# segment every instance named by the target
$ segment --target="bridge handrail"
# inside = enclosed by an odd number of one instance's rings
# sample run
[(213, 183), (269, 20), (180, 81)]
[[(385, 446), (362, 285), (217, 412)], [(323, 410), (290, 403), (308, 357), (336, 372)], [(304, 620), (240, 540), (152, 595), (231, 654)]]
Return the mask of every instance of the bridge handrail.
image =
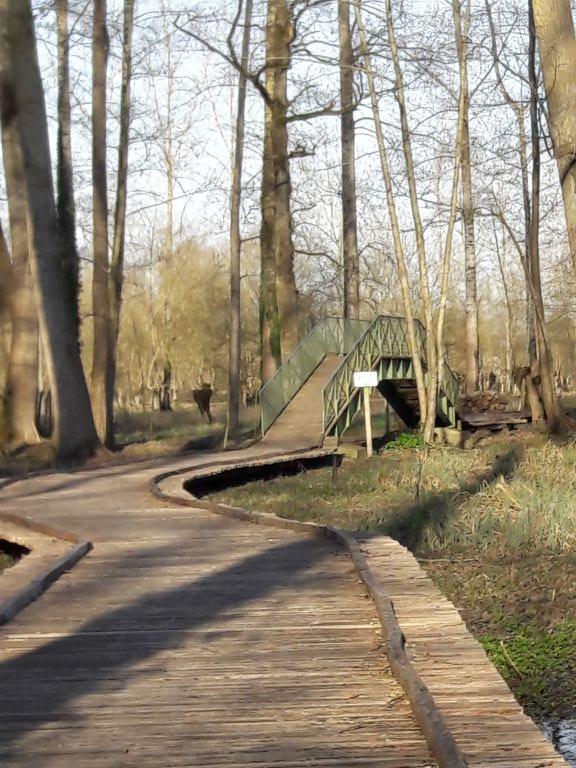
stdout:
[(271, 425), (290, 402), (305, 382), (311, 375), (327, 354), (346, 354), (353, 348), (365, 329), (369, 325), (369, 321), (351, 320), (333, 317), (325, 317), (307, 334), (290, 357), (264, 385), (261, 389), (259, 395), (261, 410), (261, 419), (262, 435), (264, 435)]
[(460, 392), (460, 388), (458, 380), (448, 363), (444, 360), (442, 371), (442, 387), (446, 396), (453, 406), (457, 408)]
[[(323, 389), (323, 424), (325, 433), (331, 428), (346, 407), (354, 391), (353, 376), (355, 371), (372, 370), (382, 357), (412, 357), (407, 332), (407, 324), (404, 317), (379, 315), (369, 326), (353, 348), (334, 372)], [(419, 320), (415, 321), (422, 356), (424, 357), (424, 346), (425, 330)]]

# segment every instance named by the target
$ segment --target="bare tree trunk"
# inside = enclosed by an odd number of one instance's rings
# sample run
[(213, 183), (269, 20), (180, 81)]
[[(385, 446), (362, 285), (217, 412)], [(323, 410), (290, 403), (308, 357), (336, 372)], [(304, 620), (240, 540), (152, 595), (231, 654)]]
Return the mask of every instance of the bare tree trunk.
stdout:
[(2, 349), (4, 360), (8, 360), (11, 340), (11, 324), (9, 300), (11, 288), (11, 274), (12, 268), (10, 255), (3, 228), (0, 222), (0, 342)]
[(354, 58), (350, 20), (350, 0), (338, 0), (340, 57), (340, 91), (341, 123), (341, 164), (342, 244), (344, 283), (344, 318), (360, 318), (360, 282), (357, 234), (355, 151), (354, 84)]
[(71, 132), (70, 81), (69, 55), (68, 0), (56, 0), (58, 79), (58, 121), (57, 144), (57, 210), (62, 247), (63, 259), (67, 279), (70, 310), (79, 329), (79, 312), (78, 301), (80, 269), (76, 240), (76, 221), (73, 178)]
[(500, 246), (496, 228), (494, 225), (494, 240), (498, 264), (504, 293), (506, 312), (505, 337), (505, 349), (506, 391), (510, 392), (512, 383), (512, 372), (514, 369), (513, 338), (513, 311), (508, 288), (508, 284), (506, 271), (507, 263), (507, 258), (506, 235), (505, 229), (502, 225), (502, 245)]
[[(506, 101), (513, 111), (518, 126), (518, 142), (519, 156), (522, 184), (525, 236), (525, 253), (529, 254), (530, 244), (531, 208), (527, 148), (527, 143), (524, 108), (524, 104), (514, 99), (506, 87), (501, 72), (495, 25), (492, 14), (490, 0), (484, 0), (490, 29), (492, 53), (496, 78), (500, 89)], [(527, 277), (526, 290), (526, 350), (528, 362), (530, 364), (536, 359), (536, 330), (533, 303)], [(530, 261), (528, 257), (528, 267)]]
[(110, 307), (109, 302), (108, 211), (106, 158), (106, 76), (108, 52), (108, 35), (106, 27), (106, 0), (94, 0), (92, 55), (92, 170), (93, 196), (93, 288), (92, 292), (94, 329), (93, 333), (92, 396), (95, 423), (99, 438), (108, 445), (112, 434), (113, 404), (109, 402), (107, 382)]
[(171, 262), (174, 250), (174, 198), (175, 180), (173, 146), (172, 101), (174, 85), (174, 68), (172, 62), (172, 52), (168, 18), (171, 10), (170, 3), (162, 0), (161, 7), (163, 23), (163, 31), (165, 43), (166, 69), (167, 82), (166, 103), (165, 143), (163, 148), (166, 172), (167, 215), (165, 241), (165, 258)]
[(548, 423), (553, 430), (558, 427), (563, 417), (555, 390), (553, 365), (547, 341), (545, 327), (545, 313), (542, 293), (539, 252), (540, 208), (540, 141), (538, 111), (538, 84), (536, 66), (536, 37), (532, 7), (529, 8), (529, 60), (531, 140), (532, 144), (532, 195), (529, 256), (529, 276), (531, 281), (535, 312), (540, 320), (536, 325), (536, 333), (541, 396)]
[(245, 110), (247, 79), (246, 75), (249, 61), (253, 0), (246, 0), (241, 57), (242, 68), (239, 74), (234, 153), (232, 176), (230, 215), (230, 334), (229, 367), (228, 427), (231, 435), (237, 434), (239, 424), (241, 356), (241, 255), (242, 245), (240, 227), (240, 210), (242, 191), (242, 177), (245, 124)]
[(6, 430), (8, 440), (16, 444), (37, 442), (39, 438), (35, 423), (38, 368), (38, 347), (39, 339), (38, 316), (29, 260), (26, 190), (23, 161), (18, 139), (17, 126), (15, 120), (2, 120), (2, 144), (12, 246), (12, 265), (10, 289), (8, 301), (12, 330), (6, 384)]
[(265, 107), (264, 150), (262, 193), (262, 220), (261, 235), (263, 327), (263, 373), (266, 368), (267, 374), (274, 370), (277, 351), (274, 297), (269, 282), (272, 276), (272, 260), (274, 264), (276, 301), (279, 332), (279, 342), (281, 357), (283, 361), (291, 355), (298, 343), (298, 304), (294, 273), (294, 252), (292, 238), (290, 163), (288, 148), (287, 113), (288, 109), (287, 74), (291, 64), (291, 46), (294, 34), (292, 12), (287, 0), (268, 0), (268, 7), (266, 27), (266, 72), (265, 85), (267, 96)]
[(452, 6), (461, 85), (464, 93), (464, 101), (465, 105), (461, 154), (462, 210), (464, 229), (466, 307), (466, 357), (465, 387), (467, 394), (477, 390), (479, 383), (479, 344), (478, 321), (477, 277), (474, 224), (474, 204), (472, 187), (469, 127), (469, 94), (467, 61), (468, 55), (466, 38), (469, 30), (470, 8), (470, 0), (466, 3), (466, 34), (463, 35), (461, 14), (462, 0), (452, 0)]
[(442, 262), (441, 286), (436, 328), (436, 343), (438, 362), (438, 387), (440, 387), (444, 372), (444, 325), (448, 294), (453, 238), (454, 231), (458, 214), (458, 196), (460, 184), (460, 162), (466, 106), (465, 99), (465, 93), (461, 83), (458, 105), (458, 118), (454, 154), (454, 160), (450, 208), (450, 212)]
[(421, 350), (414, 315), (408, 273), (404, 253), (391, 176), (379, 109), (379, 102), (375, 84), (371, 58), (361, 11), (361, 0), (355, 0), (355, 15), (360, 41), (360, 50), (364, 63), (364, 70), (366, 74), (370, 96), (373, 119), (377, 141), (382, 174), (385, 185), (388, 209), (391, 226), (399, 279), (407, 326), (407, 335), (413, 363), (419, 403), (421, 422), (425, 422), (427, 410), (426, 384), (422, 365)]
[[(11, 288), (11, 260), (2, 225), (0, 224), (0, 350), (3, 369), (7, 369), (10, 356), (11, 336), (11, 324), (9, 300)], [(0, 396), (0, 444), (7, 442), (8, 438), (7, 430), (6, 385), (5, 381), (4, 390)]]
[(411, 137), (404, 91), (404, 82), (392, 15), (391, 0), (386, 0), (387, 28), (390, 47), (395, 73), (395, 97), (399, 107), (402, 137), (402, 144), (406, 167), (412, 216), (414, 224), (419, 268), (420, 291), (426, 326), (426, 358), (428, 378), (426, 388), (426, 410), (423, 419), (423, 437), (426, 442), (433, 441), (437, 407), (438, 361), (436, 343), (434, 332), (432, 302), (430, 292), (424, 230), (420, 213), (419, 202), (411, 142)]
[[(120, 115), (120, 130), (118, 154), (117, 186), (114, 219), (114, 227), (111, 266), (108, 286), (110, 315), (108, 349), (108, 361), (106, 377), (107, 401), (113, 409), (116, 374), (117, 350), (123, 287), (127, 196), (128, 162), (130, 139), (131, 104), (132, 54), (132, 42), (135, 0), (124, 0), (123, 55)], [(114, 442), (113, 426), (109, 439)]]
[(10, 129), (14, 124), (22, 156), (28, 208), (29, 251), (39, 310), (43, 344), (48, 365), (54, 408), (54, 425), (53, 438), (59, 457), (79, 459), (93, 452), (98, 442), (93, 422), (74, 321), (67, 305), (66, 277), (63, 266), (52, 178), (46, 112), (37, 55), (33, 18), (29, 0), (0, 0), (0, 75), (2, 80), (1, 101), (2, 123)]
[(574, 269), (576, 269), (576, 41), (570, 0), (530, 0), (536, 34), (539, 42), (540, 56), (549, 114), (552, 139), (560, 178), (571, 257)]

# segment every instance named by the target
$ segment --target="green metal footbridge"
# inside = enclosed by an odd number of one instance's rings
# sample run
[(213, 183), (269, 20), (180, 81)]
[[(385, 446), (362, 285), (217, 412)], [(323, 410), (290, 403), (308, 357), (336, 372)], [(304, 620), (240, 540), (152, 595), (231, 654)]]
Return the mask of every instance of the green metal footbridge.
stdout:
[[(409, 345), (406, 320), (402, 317), (378, 316), (372, 321), (356, 320), (328, 317), (320, 321), (302, 341), (293, 354), (260, 390), (261, 427), (264, 440), (321, 445), (327, 436), (339, 439), (350, 425), (361, 407), (361, 391), (352, 384), (354, 371), (377, 371), (380, 392), (401, 419), (409, 426), (417, 426), (419, 422), (419, 409), (412, 358)], [(457, 426), (458, 381), (448, 366), (444, 365), (438, 399), (437, 426)], [(417, 331), (423, 365), (426, 371), (424, 327), (418, 321)]]

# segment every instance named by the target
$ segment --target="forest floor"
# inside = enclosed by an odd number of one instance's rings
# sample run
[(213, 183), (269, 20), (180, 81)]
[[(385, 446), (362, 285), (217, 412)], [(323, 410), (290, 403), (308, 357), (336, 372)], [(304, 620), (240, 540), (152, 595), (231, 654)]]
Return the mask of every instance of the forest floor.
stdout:
[(257, 482), (217, 494), (214, 498), (256, 510), (294, 518), (333, 524), (344, 528), (389, 534), (409, 548), (447, 596), (459, 607), (470, 630), (476, 635), (525, 708), (537, 719), (576, 717), (576, 439), (555, 440), (524, 430), (485, 440), (475, 450), (418, 447), (416, 436), (403, 436), (370, 459), (346, 460), (334, 476), (331, 469), (310, 470), (295, 476)]
[[(113, 451), (102, 451), (85, 465), (92, 468), (106, 465), (180, 455), (192, 451), (210, 451), (222, 449), (226, 426), (226, 404), (216, 404), (212, 410), (213, 419), (212, 423), (200, 415), (196, 406), (165, 412), (151, 411), (131, 412), (125, 411), (118, 414), (115, 424), (117, 448)], [(54, 451), (48, 442), (0, 452), (0, 479), (46, 470), (54, 467)], [(259, 421), (256, 408), (252, 407), (244, 410), (241, 415), (241, 429), (237, 440), (241, 442), (253, 438)]]

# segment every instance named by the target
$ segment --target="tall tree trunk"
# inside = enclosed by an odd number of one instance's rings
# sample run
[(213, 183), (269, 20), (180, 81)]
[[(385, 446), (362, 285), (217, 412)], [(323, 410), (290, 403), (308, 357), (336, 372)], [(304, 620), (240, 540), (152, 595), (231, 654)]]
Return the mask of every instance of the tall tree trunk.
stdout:
[(411, 137), (404, 88), (404, 81), (394, 27), (391, 0), (386, 0), (387, 28), (390, 47), (395, 74), (395, 89), (394, 94), (399, 107), (403, 150), (407, 175), (412, 216), (415, 231), (419, 270), (419, 279), (421, 299), (423, 305), (426, 328), (426, 358), (428, 378), (426, 388), (426, 411), (422, 419), (423, 425), (423, 437), (426, 442), (433, 442), (437, 403), (438, 363), (436, 341), (434, 331), (432, 301), (430, 291), (424, 230), (420, 212), (415, 169), (412, 150)]
[(458, 201), (460, 182), (460, 160), (466, 107), (465, 94), (461, 84), (459, 93), (458, 108), (458, 117), (455, 143), (449, 219), (442, 260), (441, 285), (436, 327), (436, 344), (438, 363), (438, 387), (440, 387), (444, 374), (444, 328), (446, 308), (447, 304), (454, 230), (458, 215)]
[(0, 343), (4, 360), (7, 361), (9, 357), (11, 330), (11, 324), (9, 300), (11, 288), (11, 274), (12, 270), (11, 259), (3, 228), (0, 222)]
[(360, 310), (360, 281), (357, 233), (355, 151), (354, 84), (354, 58), (350, 20), (350, 0), (338, 0), (340, 60), (341, 151), (341, 162), (342, 246), (344, 282), (344, 318), (359, 318)]
[(505, 364), (506, 376), (505, 387), (506, 391), (511, 392), (512, 386), (512, 373), (514, 369), (513, 334), (513, 310), (508, 288), (507, 272), (507, 257), (506, 234), (505, 229), (502, 225), (501, 230), (502, 237), (500, 246), (495, 224), (494, 225), (494, 240), (498, 264), (503, 288), (506, 311), (505, 336)]
[(463, 90), (465, 106), (461, 155), (462, 212), (464, 228), (466, 311), (466, 356), (465, 389), (468, 394), (478, 389), (479, 381), (479, 342), (478, 319), (477, 276), (474, 223), (474, 204), (472, 186), (470, 141), (469, 132), (469, 94), (467, 61), (468, 55), (467, 35), (469, 30), (470, 8), (470, 0), (466, 0), (466, 35), (463, 35), (461, 14), (462, 0), (452, 0), (452, 7), (461, 86)]
[[(0, 222), (0, 355), (4, 369), (7, 370), (10, 355), (11, 337), (11, 324), (9, 300), (11, 288), (11, 259), (3, 229)], [(8, 441), (7, 429), (6, 386), (7, 382), (4, 382), (4, 391), (0, 397), (0, 444)]]
[[(292, 237), (290, 162), (288, 146), (287, 113), (288, 109), (287, 74), (291, 64), (291, 46), (294, 34), (292, 12), (288, 0), (268, 0), (266, 28), (266, 70), (265, 85), (267, 96), (265, 108), (261, 244), (262, 272), (263, 372), (267, 378), (277, 362), (276, 324), (279, 328), (279, 345), (282, 362), (291, 355), (298, 343), (298, 304), (294, 273), (294, 253)], [(273, 263), (275, 273), (275, 301), (270, 283)]]
[(78, 302), (80, 270), (76, 239), (76, 221), (73, 178), (71, 130), (70, 83), (69, 52), (68, 0), (56, 0), (57, 40), (58, 75), (58, 120), (57, 143), (57, 210), (62, 247), (63, 262), (67, 279), (70, 309), (79, 330), (79, 309)]
[(172, 51), (169, 20), (171, 9), (169, 0), (162, 0), (161, 5), (163, 28), (163, 33), (165, 44), (165, 59), (167, 84), (166, 95), (166, 116), (163, 152), (164, 156), (166, 175), (167, 212), (165, 242), (165, 260), (171, 264), (174, 249), (174, 197), (175, 191), (174, 152), (173, 146), (174, 142), (172, 114), (172, 104), (174, 85), (174, 68), (172, 60)]
[(93, 197), (93, 287), (92, 291), (93, 313), (93, 351), (91, 393), (96, 427), (100, 440), (106, 444), (110, 443), (112, 433), (113, 405), (110, 401), (107, 383), (107, 374), (109, 355), (109, 319), (110, 315), (109, 296), (108, 215), (106, 154), (106, 76), (108, 52), (108, 37), (106, 25), (106, 0), (94, 0), (92, 55), (92, 169)]
[(42, 338), (48, 366), (54, 407), (54, 425), (53, 438), (59, 457), (79, 459), (93, 452), (98, 442), (93, 423), (89, 397), (81, 361), (76, 328), (67, 303), (66, 275), (63, 266), (52, 177), (46, 111), (38, 61), (32, 12), (29, 0), (0, 0), (0, 63), (2, 124), (10, 129), (15, 125), (18, 144), (22, 154), (28, 214), (29, 253), (39, 310)]
[[(531, 209), (527, 146), (524, 106), (523, 102), (515, 100), (508, 90), (502, 77), (500, 63), (496, 29), (491, 10), (491, 0), (485, 0), (485, 6), (490, 29), (492, 54), (496, 79), (505, 100), (512, 110), (516, 120), (518, 131), (518, 147), (522, 186), (525, 240), (525, 253), (529, 255), (530, 243), (530, 233)], [(526, 339), (526, 352), (529, 365), (536, 359), (536, 330), (533, 304), (530, 290), (529, 275), (526, 279), (526, 313), (525, 317)], [(528, 267), (530, 261), (528, 257)]]
[(539, 44), (541, 64), (549, 114), (552, 139), (561, 184), (570, 250), (573, 266), (576, 271), (576, 41), (570, 0), (531, 0), (530, 6), (533, 16), (535, 29)]
[(369, 90), (373, 119), (379, 152), (380, 165), (386, 192), (387, 204), (391, 227), (399, 280), (407, 326), (407, 335), (413, 363), (419, 403), (421, 422), (426, 421), (427, 406), (426, 385), (422, 363), (421, 347), (413, 309), (409, 277), (403, 247), (401, 234), (387, 152), (379, 109), (379, 102), (369, 48), (361, 10), (361, 0), (355, 0), (354, 7), (360, 42), (360, 48)]
[(242, 176), (244, 145), (246, 88), (249, 61), (253, 0), (246, 0), (241, 57), (242, 68), (239, 75), (235, 135), (234, 158), (232, 173), (230, 213), (230, 334), (229, 369), (228, 427), (231, 435), (237, 434), (239, 425), (241, 357), (241, 255), (242, 245), (240, 227), (240, 210), (242, 191)]
[(2, 119), (2, 144), (12, 246), (12, 269), (10, 289), (8, 300), (12, 329), (9, 360), (6, 382), (6, 429), (8, 441), (15, 443), (35, 443), (39, 438), (35, 423), (38, 368), (38, 347), (39, 339), (38, 316), (29, 260), (26, 190), (23, 162), (18, 137), (16, 120)]
[(540, 139), (538, 113), (539, 108), (538, 97), (538, 83), (536, 67), (536, 37), (532, 7), (529, 7), (529, 65), (530, 97), (530, 117), (532, 152), (532, 190), (529, 259), (529, 276), (532, 286), (532, 293), (535, 312), (538, 318), (536, 325), (536, 334), (541, 396), (548, 423), (552, 429), (557, 428), (562, 420), (562, 414), (555, 389), (553, 363), (547, 341), (545, 326), (545, 313), (542, 293), (539, 252), (540, 208)]
[[(120, 116), (120, 130), (118, 154), (117, 186), (114, 219), (114, 226), (110, 277), (108, 283), (110, 320), (109, 324), (108, 361), (106, 376), (107, 400), (113, 410), (113, 405), (116, 376), (117, 350), (123, 287), (127, 197), (128, 163), (130, 140), (132, 60), (132, 43), (135, 0), (124, 0), (123, 53)], [(113, 427), (108, 440), (114, 441)]]

